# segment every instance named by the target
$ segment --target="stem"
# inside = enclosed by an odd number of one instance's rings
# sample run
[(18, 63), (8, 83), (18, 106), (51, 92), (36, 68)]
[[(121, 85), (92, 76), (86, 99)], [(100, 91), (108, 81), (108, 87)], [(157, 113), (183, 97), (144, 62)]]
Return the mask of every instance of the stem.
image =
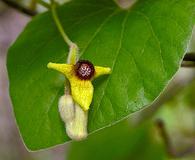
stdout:
[(156, 119), (156, 124), (159, 130), (160, 134), (163, 139), (166, 149), (167, 149), (167, 153), (170, 155), (175, 155), (176, 154), (174, 149), (173, 149), (171, 144), (170, 139), (164, 125), (164, 122), (162, 120), (158, 119), (157, 121)]
[(188, 53), (187, 52), (183, 59), (181, 66), (182, 67), (195, 67), (195, 53), (191, 52)]
[(186, 61), (191, 61), (195, 62), (195, 53), (191, 52), (187, 53), (185, 54), (187, 55), (185, 55), (183, 60)]
[(69, 46), (70, 47), (73, 43), (69, 38), (65, 32), (59, 19), (56, 11), (56, 4), (54, 0), (50, 0), (51, 4), (51, 10), (53, 18), (58, 29), (64, 40)]
[(28, 9), (14, 1), (10, 0), (0, 0), (9, 6), (17, 10), (30, 16), (35, 16), (37, 13), (38, 12)]
[(190, 62), (188, 63), (184, 61), (183, 61), (181, 65), (181, 67), (192, 68), (194, 68), (195, 67), (195, 63), (194, 62)]
[(174, 158), (181, 158), (195, 153), (195, 145), (192, 145), (188, 147), (181, 151), (178, 151), (174, 148), (173, 148), (170, 137), (169, 136), (165, 127), (165, 125), (163, 121), (159, 119), (159, 120), (156, 121), (156, 124), (160, 132), (160, 134), (164, 141), (167, 152), (169, 155), (170, 156)]

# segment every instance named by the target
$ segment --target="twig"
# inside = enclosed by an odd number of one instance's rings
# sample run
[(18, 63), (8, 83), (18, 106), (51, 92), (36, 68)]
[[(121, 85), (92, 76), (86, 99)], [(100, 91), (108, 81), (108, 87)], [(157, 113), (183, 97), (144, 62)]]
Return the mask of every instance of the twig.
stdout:
[(159, 120), (156, 121), (156, 124), (160, 132), (160, 134), (164, 141), (166, 149), (167, 149), (167, 154), (168, 152), (169, 156), (176, 158), (181, 158), (188, 155), (193, 154), (195, 153), (195, 144), (187, 148), (182, 151), (176, 151), (175, 147), (174, 149), (171, 143), (170, 137), (169, 137), (165, 127), (165, 125), (163, 121), (159, 119)]
[(14, 1), (10, 0), (0, 0), (9, 6), (17, 10), (30, 16), (35, 16), (37, 13), (38, 12), (28, 9)]
[(186, 54), (183, 59), (181, 66), (184, 67), (195, 67), (195, 53), (191, 52), (190, 53), (186, 53)]
[(186, 67), (191, 68), (195, 67), (195, 62), (189, 62), (183, 61), (181, 65), (181, 67)]
[(183, 60), (186, 61), (188, 61), (195, 62), (195, 53), (191, 52), (187, 53), (185, 54), (187, 55), (185, 55)]

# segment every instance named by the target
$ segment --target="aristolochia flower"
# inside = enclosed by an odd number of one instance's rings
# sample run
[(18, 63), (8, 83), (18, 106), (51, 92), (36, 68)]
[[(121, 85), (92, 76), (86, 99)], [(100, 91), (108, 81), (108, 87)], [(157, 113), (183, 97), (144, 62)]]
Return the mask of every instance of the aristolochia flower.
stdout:
[(93, 98), (93, 86), (91, 81), (95, 78), (101, 75), (108, 74), (111, 72), (111, 69), (106, 67), (95, 66), (90, 62), (86, 60), (81, 60), (77, 61), (78, 54), (78, 48), (76, 44), (72, 43), (70, 46), (69, 56), (68, 57), (67, 64), (48, 63), (47, 67), (58, 71), (65, 75), (65, 77), (69, 80), (70, 84), (66, 86), (66, 89), (64, 94), (59, 100), (58, 107), (61, 119), (65, 123), (66, 131), (67, 134), (71, 139), (76, 140), (81, 140), (87, 137), (88, 133), (87, 129), (88, 119), (88, 110)]
[(87, 111), (92, 101), (93, 95), (93, 90), (94, 92), (93, 86), (91, 81), (95, 78), (101, 75), (108, 74), (110, 74), (111, 70), (111, 69), (107, 67), (93, 66), (94, 65), (90, 62), (86, 60), (80, 60), (74, 64), (66, 64), (48, 63), (47, 67), (58, 71), (65, 75), (65, 77), (69, 80), (71, 88), (71, 94), (75, 102), (79, 104), (84, 111)]

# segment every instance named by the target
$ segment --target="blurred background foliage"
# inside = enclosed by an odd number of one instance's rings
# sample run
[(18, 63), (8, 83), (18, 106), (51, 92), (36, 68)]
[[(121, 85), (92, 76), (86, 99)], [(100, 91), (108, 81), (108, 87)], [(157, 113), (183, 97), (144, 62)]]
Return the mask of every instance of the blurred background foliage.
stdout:
[(124, 121), (110, 128), (103, 130), (92, 135), (86, 140), (82, 142), (73, 142), (70, 148), (68, 155), (68, 159), (73, 160), (79, 160), (77, 159), (86, 160), (92, 159), (96, 160), (100, 159), (105, 160), (109, 159), (116, 160), (126, 160), (130, 159), (141, 160), (147, 159), (145, 160), (164, 160), (167, 154), (164, 152), (164, 148), (156, 138), (156, 132), (154, 127), (151, 122), (146, 122), (137, 126), (133, 126), (130, 121)]
[[(24, 160), (39, 160), (43, 159), (52, 160), (59, 160), (63, 159), (72, 160), (100, 160), (98, 159), (105, 160), (109, 159), (114, 160), (187, 160), (195, 160), (195, 73), (193, 68), (181, 68), (175, 77), (167, 88), (153, 104), (145, 109), (135, 114), (131, 115), (128, 119), (121, 122), (111, 127), (102, 130), (90, 135), (87, 139), (81, 142), (72, 142), (49, 150), (30, 153), (27, 151), (22, 142), (15, 124), (8, 93), (8, 83), (6, 69), (6, 57), (7, 49), (19, 33), (30, 18), (12, 9), (0, 1), (0, 160), (13, 160), (17, 159)], [(22, 6), (30, 8), (34, 10), (33, 5), (33, 1), (27, 0), (17, 0)], [(194, 43), (194, 36), (188, 51), (195, 52)], [(38, 11), (45, 11), (42, 7), (38, 6)]]

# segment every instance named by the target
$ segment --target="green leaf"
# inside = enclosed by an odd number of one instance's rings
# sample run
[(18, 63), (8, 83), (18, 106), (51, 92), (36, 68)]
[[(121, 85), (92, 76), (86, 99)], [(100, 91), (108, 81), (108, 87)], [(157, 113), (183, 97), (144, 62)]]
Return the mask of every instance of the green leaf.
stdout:
[[(58, 9), (59, 15), (62, 22), (63, 26), (72, 40), (77, 43), (80, 48), (81, 58), (90, 60), (96, 65), (112, 67), (112, 75), (101, 77), (93, 82), (95, 89), (93, 101), (90, 108), (88, 128), (89, 132), (92, 132), (115, 123), (132, 113), (139, 110), (152, 103), (165, 87), (178, 69), (183, 56), (187, 48), (191, 35), (193, 25), (195, 6), (195, 0), (138, 0), (129, 10), (122, 10), (111, 1), (99, 0), (73, 0)], [(63, 94), (64, 82), (64, 77), (57, 72), (48, 70), (46, 66), (48, 62), (65, 62), (67, 55), (68, 49), (60, 35), (52, 19), (50, 11), (36, 17), (30, 22), (16, 41), (9, 50), (7, 64), (10, 83), (10, 93), (18, 126), (25, 143), (30, 150), (36, 150), (63, 143), (69, 140), (65, 133), (64, 125), (59, 116), (57, 104), (59, 97)]]
[(88, 139), (82, 142), (75, 142), (71, 144), (69, 149), (68, 160), (92, 160), (90, 159), (97, 160), (127, 160), (125, 159), (134, 160), (165, 160), (166, 155), (162, 144), (157, 141), (154, 135), (154, 128), (149, 123), (145, 123), (139, 126), (131, 126), (129, 122), (125, 121), (114, 126), (101, 131), (92, 135), (90, 135)]

